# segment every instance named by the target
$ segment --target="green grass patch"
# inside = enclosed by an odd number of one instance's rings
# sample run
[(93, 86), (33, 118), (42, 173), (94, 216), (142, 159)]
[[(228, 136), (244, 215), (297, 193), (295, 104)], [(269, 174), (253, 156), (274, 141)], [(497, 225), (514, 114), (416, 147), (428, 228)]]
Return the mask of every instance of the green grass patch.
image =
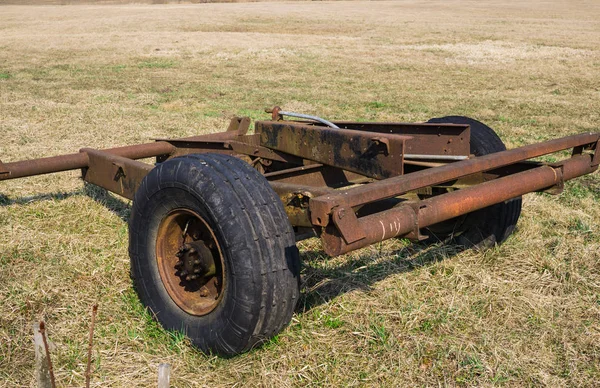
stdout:
[(139, 63), (138, 64), (138, 68), (143, 69), (166, 69), (173, 68), (176, 64), (176, 62), (169, 60), (152, 60), (150, 61), (143, 61)]

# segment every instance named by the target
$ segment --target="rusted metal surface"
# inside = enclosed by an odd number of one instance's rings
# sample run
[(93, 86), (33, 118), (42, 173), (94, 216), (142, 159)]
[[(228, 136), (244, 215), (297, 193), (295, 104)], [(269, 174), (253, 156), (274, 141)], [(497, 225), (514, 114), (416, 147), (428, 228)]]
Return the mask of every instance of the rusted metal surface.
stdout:
[(302, 157), (320, 163), (340, 168), (374, 178), (381, 179), (402, 174), (404, 146), (409, 137), (398, 135), (382, 134), (351, 130), (335, 129), (331, 128), (297, 124), (270, 122), (256, 122), (256, 130), (260, 135), (261, 144), (266, 147)]
[(137, 190), (143, 179), (154, 166), (145, 163), (97, 150), (86, 148), (79, 151), (88, 155), (88, 167), (82, 168), (82, 178), (89, 183), (95, 184), (106, 189), (129, 199), (133, 199)]
[(228, 137), (221, 139), (216, 138), (210, 139), (197, 139), (193, 138), (171, 139), (162, 140), (168, 142), (174, 146), (174, 152), (158, 161), (162, 162), (173, 157), (196, 153), (204, 153), (208, 152), (215, 153), (222, 153), (235, 155), (237, 154), (246, 155), (257, 158), (263, 158), (267, 160), (298, 164), (302, 164), (302, 158), (267, 148), (259, 145), (259, 135), (249, 135), (241, 137)]
[(582, 145), (595, 144), (598, 140), (599, 134), (588, 133), (563, 138), (517, 148), (510, 150), (453, 163), (448, 165), (420, 171), (401, 176), (391, 178), (366, 185), (341, 191), (337, 193), (315, 198), (310, 201), (311, 220), (315, 225), (327, 226), (333, 209), (337, 207), (349, 208), (370, 202), (392, 197), (423, 187), (435, 185), (475, 173), (494, 169), (524, 160)]
[(371, 132), (404, 135), (412, 138), (406, 142), (405, 149), (405, 154), (432, 154), (454, 156), (468, 156), (470, 152), (470, 127), (464, 124), (414, 123), (374, 123), (364, 122), (334, 121), (340, 128)]
[(227, 132), (236, 132), (237, 136), (242, 136), (247, 134), (251, 121), (252, 120), (248, 117), (233, 117), (230, 122), (230, 124), (227, 130)]
[(275, 182), (270, 182), (271, 188), (277, 193), (281, 200), (291, 225), (303, 227), (312, 228), (308, 211), (310, 197), (312, 198), (329, 193), (331, 193), (335, 190), (325, 187), (314, 187), (294, 184)]
[(313, 164), (306, 166), (300, 166), (264, 174), (267, 179), (271, 182), (287, 183), (317, 187), (323, 186), (326, 187), (337, 188), (353, 184), (371, 182), (375, 180), (359, 174), (343, 170), (335, 167), (318, 164)]
[[(357, 220), (357, 227), (363, 231), (365, 235), (364, 239), (347, 241), (344, 235), (334, 225), (329, 225), (321, 234), (325, 252), (330, 255), (334, 256), (394, 237), (407, 235), (412, 232), (416, 236), (420, 229), (485, 207), (511, 199), (530, 192), (543, 190), (558, 184), (563, 181), (596, 171), (598, 167), (591, 165), (592, 155), (581, 155), (572, 158), (554, 166), (543, 166), (504, 177), (461, 190), (454, 191), (415, 203), (410, 203), (382, 212), (363, 217)], [(344, 208), (347, 213), (352, 208)], [(336, 207), (336, 212), (341, 211)]]
[[(72, 170), (87, 167), (89, 162), (87, 153), (77, 153), (73, 154), (9, 163), (5, 163), (5, 167), (10, 174), (0, 175), (0, 180), (13, 179), (29, 176)], [(131, 159), (142, 159), (170, 153), (174, 151), (174, 146), (166, 142), (157, 142), (138, 145), (114, 148), (103, 150), (104, 152), (118, 156)]]
[(174, 209), (161, 222), (158, 229), (156, 243), (156, 257), (159, 274), (167, 292), (175, 304), (189, 314), (199, 316), (205, 315), (215, 309), (221, 300), (225, 289), (226, 275), (223, 255), (213, 230), (205, 220), (198, 214), (188, 209)]

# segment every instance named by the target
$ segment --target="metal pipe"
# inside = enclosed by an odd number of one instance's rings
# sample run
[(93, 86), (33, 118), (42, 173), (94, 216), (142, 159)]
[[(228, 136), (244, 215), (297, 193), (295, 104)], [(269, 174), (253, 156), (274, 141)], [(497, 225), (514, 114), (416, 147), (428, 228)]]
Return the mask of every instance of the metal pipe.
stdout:
[(486, 171), (555, 152), (583, 145), (596, 143), (600, 137), (599, 133), (589, 133), (570, 136), (487, 155), (452, 163), (447, 165), (390, 178), (366, 185), (338, 191), (337, 193), (315, 198), (310, 200), (311, 220), (315, 225), (326, 226), (329, 221), (329, 215), (334, 207), (352, 207), (379, 200), (394, 197), (419, 188), (439, 184), (475, 173)]
[[(5, 180), (71, 170), (87, 167), (89, 162), (87, 153), (85, 151), (78, 153), (23, 161), (8, 163), (4, 163), (3, 166), (9, 172), (6, 174), (0, 174), (0, 180)], [(104, 152), (131, 159), (140, 159), (162, 155), (171, 154), (176, 148), (168, 142), (160, 141), (159, 142), (113, 148), (104, 150)]]
[(599, 166), (591, 166), (592, 155), (579, 155), (565, 161), (559, 167), (544, 166), (511, 175), (463, 189), (440, 195), (426, 200), (408, 203), (386, 211), (366, 216), (358, 219), (359, 226), (365, 233), (366, 237), (348, 245), (331, 224), (321, 236), (325, 252), (333, 257), (383, 240), (416, 232), (415, 228), (422, 228), (514, 198), (530, 192), (546, 189), (569, 179), (594, 172)]
[(468, 159), (469, 157), (470, 156), (456, 155), (437, 155), (417, 154), (403, 154), (404, 159), (421, 160), (451, 160), (455, 161)]
[(284, 111), (278, 111), (278, 114), (282, 116), (286, 116), (300, 118), (307, 119), (319, 122), (328, 126), (332, 128), (339, 129), (339, 127), (333, 123), (317, 116), (315, 116), (304, 114), (294, 112)]

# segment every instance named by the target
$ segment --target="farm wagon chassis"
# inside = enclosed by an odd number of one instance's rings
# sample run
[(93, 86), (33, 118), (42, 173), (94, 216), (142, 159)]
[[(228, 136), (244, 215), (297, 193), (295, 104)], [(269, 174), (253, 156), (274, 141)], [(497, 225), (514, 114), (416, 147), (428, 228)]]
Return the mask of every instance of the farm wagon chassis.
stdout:
[[(227, 356), (243, 352), (277, 334), (290, 320), (299, 295), (300, 264), (296, 241), (317, 235), (327, 255), (336, 256), (391, 238), (401, 237), (413, 240), (452, 240), (464, 246), (487, 246), (503, 242), (513, 231), (521, 210), (521, 195), (531, 192), (561, 193), (565, 181), (594, 172), (600, 163), (600, 133), (584, 133), (508, 150), (490, 128), (475, 120), (457, 116), (433, 119), (426, 123), (393, 123), (331, 122), (315, 117), (285, 112), (275, 107), (270, 121), (256, 121), (251, 134), (249, 117), (234, 117), (225, 132), (175, 139), (159, 139), (151, 143), (102, 150), (86, 148), (75, 154), (0, 164), (0, 181), (81, 168), (83, 180), (134, 201), (129, 222), (131, 270), (138, 296), (165, 328), (184, 331), (199, 349)], [(555, 164), (531, 160), (554, 152), (568, 156)], [(138, 159), (157, 158), (154, 166)], [(285, 120), (289, 115), (303, 120)]]

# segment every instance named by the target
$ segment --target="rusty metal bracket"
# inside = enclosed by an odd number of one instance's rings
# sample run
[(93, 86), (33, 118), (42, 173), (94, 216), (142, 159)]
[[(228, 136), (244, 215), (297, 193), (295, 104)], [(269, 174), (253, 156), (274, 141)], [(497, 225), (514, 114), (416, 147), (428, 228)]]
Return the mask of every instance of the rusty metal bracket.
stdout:
[(359, 222), (354, 211), (350, 208), (340, 208), (334, 208), (332, 216), (333, 222), (348, 245), (350, 244), (363, 239), (367, 236), (366, 235)]
[(122, 157), (102, 151), (88, 148), (85, 148), (79, 151), (86, 154), (89, 160), (88, 167), (82, 168), (82, 176), (85, 181), (105, 188), (128, 199), (133, 199), (134, 195), (142, 180), (153, 167), (152, 165)]
[(556, 184), (546, 189), (542, 190), (542, 192), (547, 193), (553, 195), (557, 195), (561, 194), (564, 190), (564, 166), (561, 164), (550, 164), (549, 166), (553, 168), (555, 174), (555, 178)]
[(230, 122), (227, 132), (237, 132), (237, 136), (242, 136), (247, 134), (251, 121), (252, 120), (248, 117), (233, 117)]
[(419, 213), (421, 209), (427, 207), (421, 203), (417, 202), (407, 202), (406, 205), (413, 209), (414, 215), (414, 226), (413, 230), (408, 233), (405, 237), (410, 240), (417, 241), (421, 241), (425, 240), (430, 237), (421, 233), (421, 229), (419, 225)]

